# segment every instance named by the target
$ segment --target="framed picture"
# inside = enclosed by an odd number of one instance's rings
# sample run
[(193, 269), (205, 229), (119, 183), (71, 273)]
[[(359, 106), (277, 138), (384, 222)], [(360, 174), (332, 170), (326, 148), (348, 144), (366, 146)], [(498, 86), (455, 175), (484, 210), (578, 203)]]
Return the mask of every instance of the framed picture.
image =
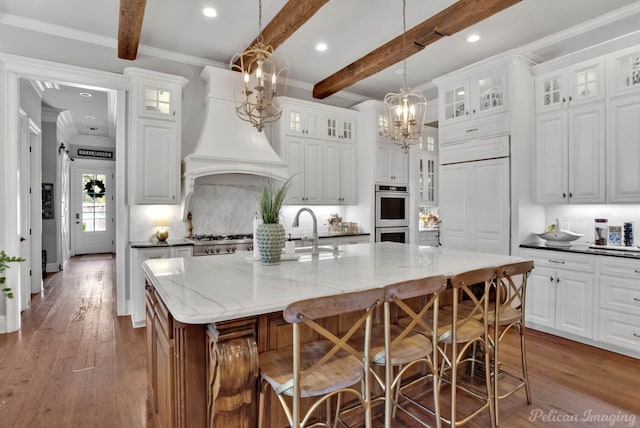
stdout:
[(42, 219), (54, 219), (54, 200), (53, 183), (42, 183)]

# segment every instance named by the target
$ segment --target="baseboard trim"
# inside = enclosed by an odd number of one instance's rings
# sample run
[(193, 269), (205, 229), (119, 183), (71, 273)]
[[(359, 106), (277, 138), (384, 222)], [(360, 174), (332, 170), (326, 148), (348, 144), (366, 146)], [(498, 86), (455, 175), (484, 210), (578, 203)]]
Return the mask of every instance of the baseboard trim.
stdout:
[(6, 318), (6, 316), (5, 315), (1, 315), (0, 318), (0, 334), (5, 333), (7, 333)]
[(46, 268), (46, 272), (49, 273), (59, 272), (60, 270), (59, 265), (56, 263), (47, 263)]

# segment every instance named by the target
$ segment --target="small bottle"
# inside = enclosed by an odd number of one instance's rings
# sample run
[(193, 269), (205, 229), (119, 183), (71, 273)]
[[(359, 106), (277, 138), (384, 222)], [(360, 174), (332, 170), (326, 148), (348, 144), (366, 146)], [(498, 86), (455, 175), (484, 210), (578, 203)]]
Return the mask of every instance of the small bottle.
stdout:
[(607, 246), (608, 223), (608, 219), (604, 219), (600, 218), (601, 219), (595, 219), (595, 226), (594, 233), (595, 231), (594, 240), (594, 245)]

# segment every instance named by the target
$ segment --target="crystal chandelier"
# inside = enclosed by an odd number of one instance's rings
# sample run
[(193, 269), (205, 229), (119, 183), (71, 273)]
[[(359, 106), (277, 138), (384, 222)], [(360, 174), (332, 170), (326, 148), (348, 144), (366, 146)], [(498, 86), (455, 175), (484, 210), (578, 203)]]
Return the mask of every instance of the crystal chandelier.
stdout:
[[(426, 99), (420, 90), (412, 90), (407, 86), (406, 69), (406, 58), (403, 58), (403, 87), (401, 88), (400, 93), (389, 93), (384, 97), (385, 111), (385, 118), (383, 128), (381, 131), (384, 137), (394, 144), (399, 145), (406, 154), (411, 145), (422, 143), (422, 130), (424, 123), (427, 103)], [(403, 0), (403, 57), (406, 55), (405, 39), (406, 35), (406, 0)]]
[[(259, 33), (254, 44), (241, 53), (234, 55), (230, 64), (231, 70), (238, 71), (243, 74), (242, 103), (236, 99), (236, 111), (239, 118), (244, 121), (250, 122), (260, 133), (263, 129), (265, 124), (277, 121), (281, 117), (282, 109), (277, 99), (279, 88), (283, 96), (286, 87), (287, 73), (286, 60), (278, 59), (286, 65), (279, 70), (277, 68), (272, 46), (264, 46), (262, 35), (262, 0), (259, 0)], [(277, 84), (280, 79), (280, 85)]]

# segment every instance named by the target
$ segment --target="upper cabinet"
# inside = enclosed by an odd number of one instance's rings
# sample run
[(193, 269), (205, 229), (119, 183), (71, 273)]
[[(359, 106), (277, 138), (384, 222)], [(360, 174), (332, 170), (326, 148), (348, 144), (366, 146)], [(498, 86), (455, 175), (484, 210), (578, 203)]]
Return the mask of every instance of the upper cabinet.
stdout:
[(536, 111), (539, 113), (547, 111), (565, 108), (585, 102), (603, 100), (605, 96), (604, 63), (604, 57), (591, 60), (542, 74), (536, 77), (535, 82)]
[(471, 73), (460, 80), (444, 84), (439, 92), (444, 95), (439, 98), (440, 126), (451, 124), (494, 113), (505, 111), (507, 100), (507, 74), (504, 66), (476, 73)]
[(378, 183), (408, 184), (409, 178), (408, 170), (409, 170), (408, 154), (403, 151), (400, 147), (387, 142), (376, 142), (376, 157), (375, 180)]
[(130, 79), (128, 137), (129, 162), (128, 175), (128, 199), (130, 205), (141, 204), (177, 204), (181, 202), (180, 195), (181, 109), (182, 88), (187, 84), (186, 78), (134, 68), (126, 68), (125, 75)]
[(314, 109), (297, 105), (285, 104), (284, 107), (284, 130), (287, 135), (293, 135), (314, 138), (321, 138), (322, 134), (321, 113)]
[(629, 94), (640, 90), (640, 45), (617, 52), (608, 56), (608, 69), (611, 76), (609, 80), (610, 96)]
[(283, 106), (283, 118), (272, 127), (271, 143), (288, 164), (292, 179), (285, 203), (298, 205), (345, 204), (356, 204), (356, 181), (357, 177), (355, 136), (356, 132), (356, 113), (346, 109), (283, 97), (281, 101)]
[(417, 166), (418, 204), (434, 206), (438, 204), (438, 187), (436, 181), (437, 175), (438, 153), (437, 136), (438, 138), (438, 130), (435, 128), (426, 127), (423, 137), (424, 141), (417, 152)]
[(632, 95), (613, 99), (609, 102), (608, 153), (609, 167), (608, 178), (608, 201), (612, 203), (640, 203), (640, 144), (639, 140), (640, 132), (640, 93)]

